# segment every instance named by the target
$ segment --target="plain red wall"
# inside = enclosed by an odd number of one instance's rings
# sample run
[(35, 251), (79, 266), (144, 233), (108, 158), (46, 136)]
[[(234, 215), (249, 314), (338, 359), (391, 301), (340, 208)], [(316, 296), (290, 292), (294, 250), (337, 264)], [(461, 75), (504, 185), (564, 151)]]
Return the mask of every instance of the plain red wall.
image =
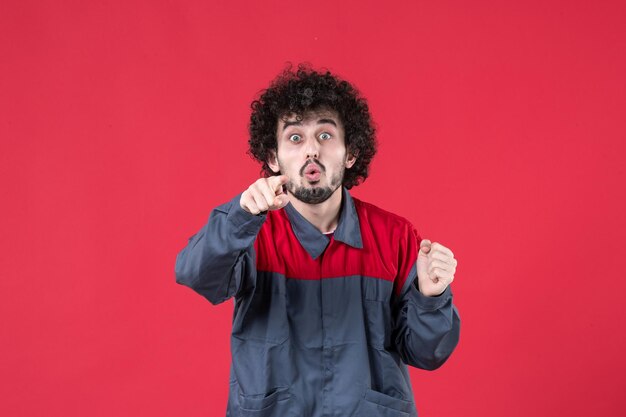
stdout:
[(126, 1), (109, 2), (13, 0), (0, 2), (1, 272), (0, 416), (224, 416), (227, 396), (232, 299), (216, 307), (174, 280), (174, 261), (189, 237), (205, 224), (211, 209), (242, 191), (258, 177), (259, 167), (246, 155), (249, 103), (289, 61), (327, 67), (355, 84), (368, 99), (379, 130), (380, 149), (369, 179), (352, 194), (410, 219), (423, 236), (451, 248), (459, 262), (453, 289), (462, 320), (460, 345), (446, 364), (435, 372), (410, 369), (419, 413), (423, 417), (466, 416), (615, 416), (624, 414), (623, 390), (626, 385), (624, 280), (626, 57), (625, 3), (620, 1), (506, 1), (438, 2)]

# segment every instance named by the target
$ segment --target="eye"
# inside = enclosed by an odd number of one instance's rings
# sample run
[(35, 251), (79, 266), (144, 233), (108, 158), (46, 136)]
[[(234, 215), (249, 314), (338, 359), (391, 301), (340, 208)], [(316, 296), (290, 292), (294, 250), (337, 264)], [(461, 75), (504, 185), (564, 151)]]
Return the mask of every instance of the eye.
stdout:
[(295, 142), (299, 142), (301, 139), (300, 135), (296, 134), (294, 134), (289, 137), (289, 139), (290, 141)]
[(329, 133), (325, 132), (320, 135), (320, 139), (326, 140), (331, 139), (332, 136)]

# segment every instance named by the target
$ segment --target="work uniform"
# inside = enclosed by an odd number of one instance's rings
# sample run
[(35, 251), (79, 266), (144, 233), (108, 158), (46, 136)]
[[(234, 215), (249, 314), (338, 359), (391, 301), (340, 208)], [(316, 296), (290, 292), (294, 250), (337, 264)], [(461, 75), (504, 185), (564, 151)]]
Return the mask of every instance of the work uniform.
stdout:
[(334, 235), (324, 235), (299, 213), (290, 202), (282, 209), (254, 215), (240, 207), (240, 194), (212, 211), (206, 225), (189, 239), (187, 246), (176, 256), (176, 282), (190, 287), (215, 305), (234, 297), (231, 349), (230, 387), (226, 416), (271, 416), (318, 417), (378, 416), (399, 417), (417, 416), (407, 365), (433, 371), (445, 362), (459, 342), (460, 318), (454, 303), (450, 285), (440, 296), (426, 297), (418, 291), (416, 263), (421, 238), (408, 220), (351, 196), (343, 186), (340, 215)]

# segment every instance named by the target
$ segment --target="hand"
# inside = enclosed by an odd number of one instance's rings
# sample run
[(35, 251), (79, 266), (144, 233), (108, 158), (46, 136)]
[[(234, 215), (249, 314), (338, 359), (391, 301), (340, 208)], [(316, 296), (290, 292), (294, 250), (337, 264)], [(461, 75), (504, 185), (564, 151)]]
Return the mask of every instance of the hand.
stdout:
[(419, 290), (424, 296), (436, 296), (441, 294), (454, 279), (457, 263), (451, 250), (436, 242), (431, 244), (430, 240), (422, 239), (417, 260), (417, 270)]
[(261, 178), (256, 181), (242, 193), (240, 200), (240, 206), (245, 210), (252, 214), (256, 215), (267, 210), (277, 210), (282, 208), (289, 203), (288, 195), (283, 192), (283, 185), (289, 181), (287, 175), (279, 175), (266, 178)]

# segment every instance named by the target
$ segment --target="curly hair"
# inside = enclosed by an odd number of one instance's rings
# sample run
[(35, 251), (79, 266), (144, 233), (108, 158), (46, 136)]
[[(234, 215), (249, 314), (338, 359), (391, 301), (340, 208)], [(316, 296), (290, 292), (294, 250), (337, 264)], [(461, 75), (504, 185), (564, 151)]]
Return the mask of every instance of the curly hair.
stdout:
[(311, 68), (309, 63), (300, 63), (294, 72), (289, 62), (282, 73), (273, 80), (268, 88), (261, 91), (260, 97), (251, 103), (252, 112), (248, 129), (250, 134), (248, 155), (262, 164), (261, 175), (266, 177), (276, 175), (270, 168), (267, 162), (271, 151), (277, 151), (277, 133), (278, 120), (292, 114), (296, 115), (297, 120), (301, 120), (306, 112), (322, 109), (328, 109), (336, 111), (344, 127), (346, 148), (348, 152), (357, 157), (354, 165), (350, 168), (346, 168), (342, 185), (348, 189), (363, 182), (368, 177), (370, 164), (377, 150), (376, 129), (370, 115), (366, 100), (355, 87), (326, 70), (316, 71)]

